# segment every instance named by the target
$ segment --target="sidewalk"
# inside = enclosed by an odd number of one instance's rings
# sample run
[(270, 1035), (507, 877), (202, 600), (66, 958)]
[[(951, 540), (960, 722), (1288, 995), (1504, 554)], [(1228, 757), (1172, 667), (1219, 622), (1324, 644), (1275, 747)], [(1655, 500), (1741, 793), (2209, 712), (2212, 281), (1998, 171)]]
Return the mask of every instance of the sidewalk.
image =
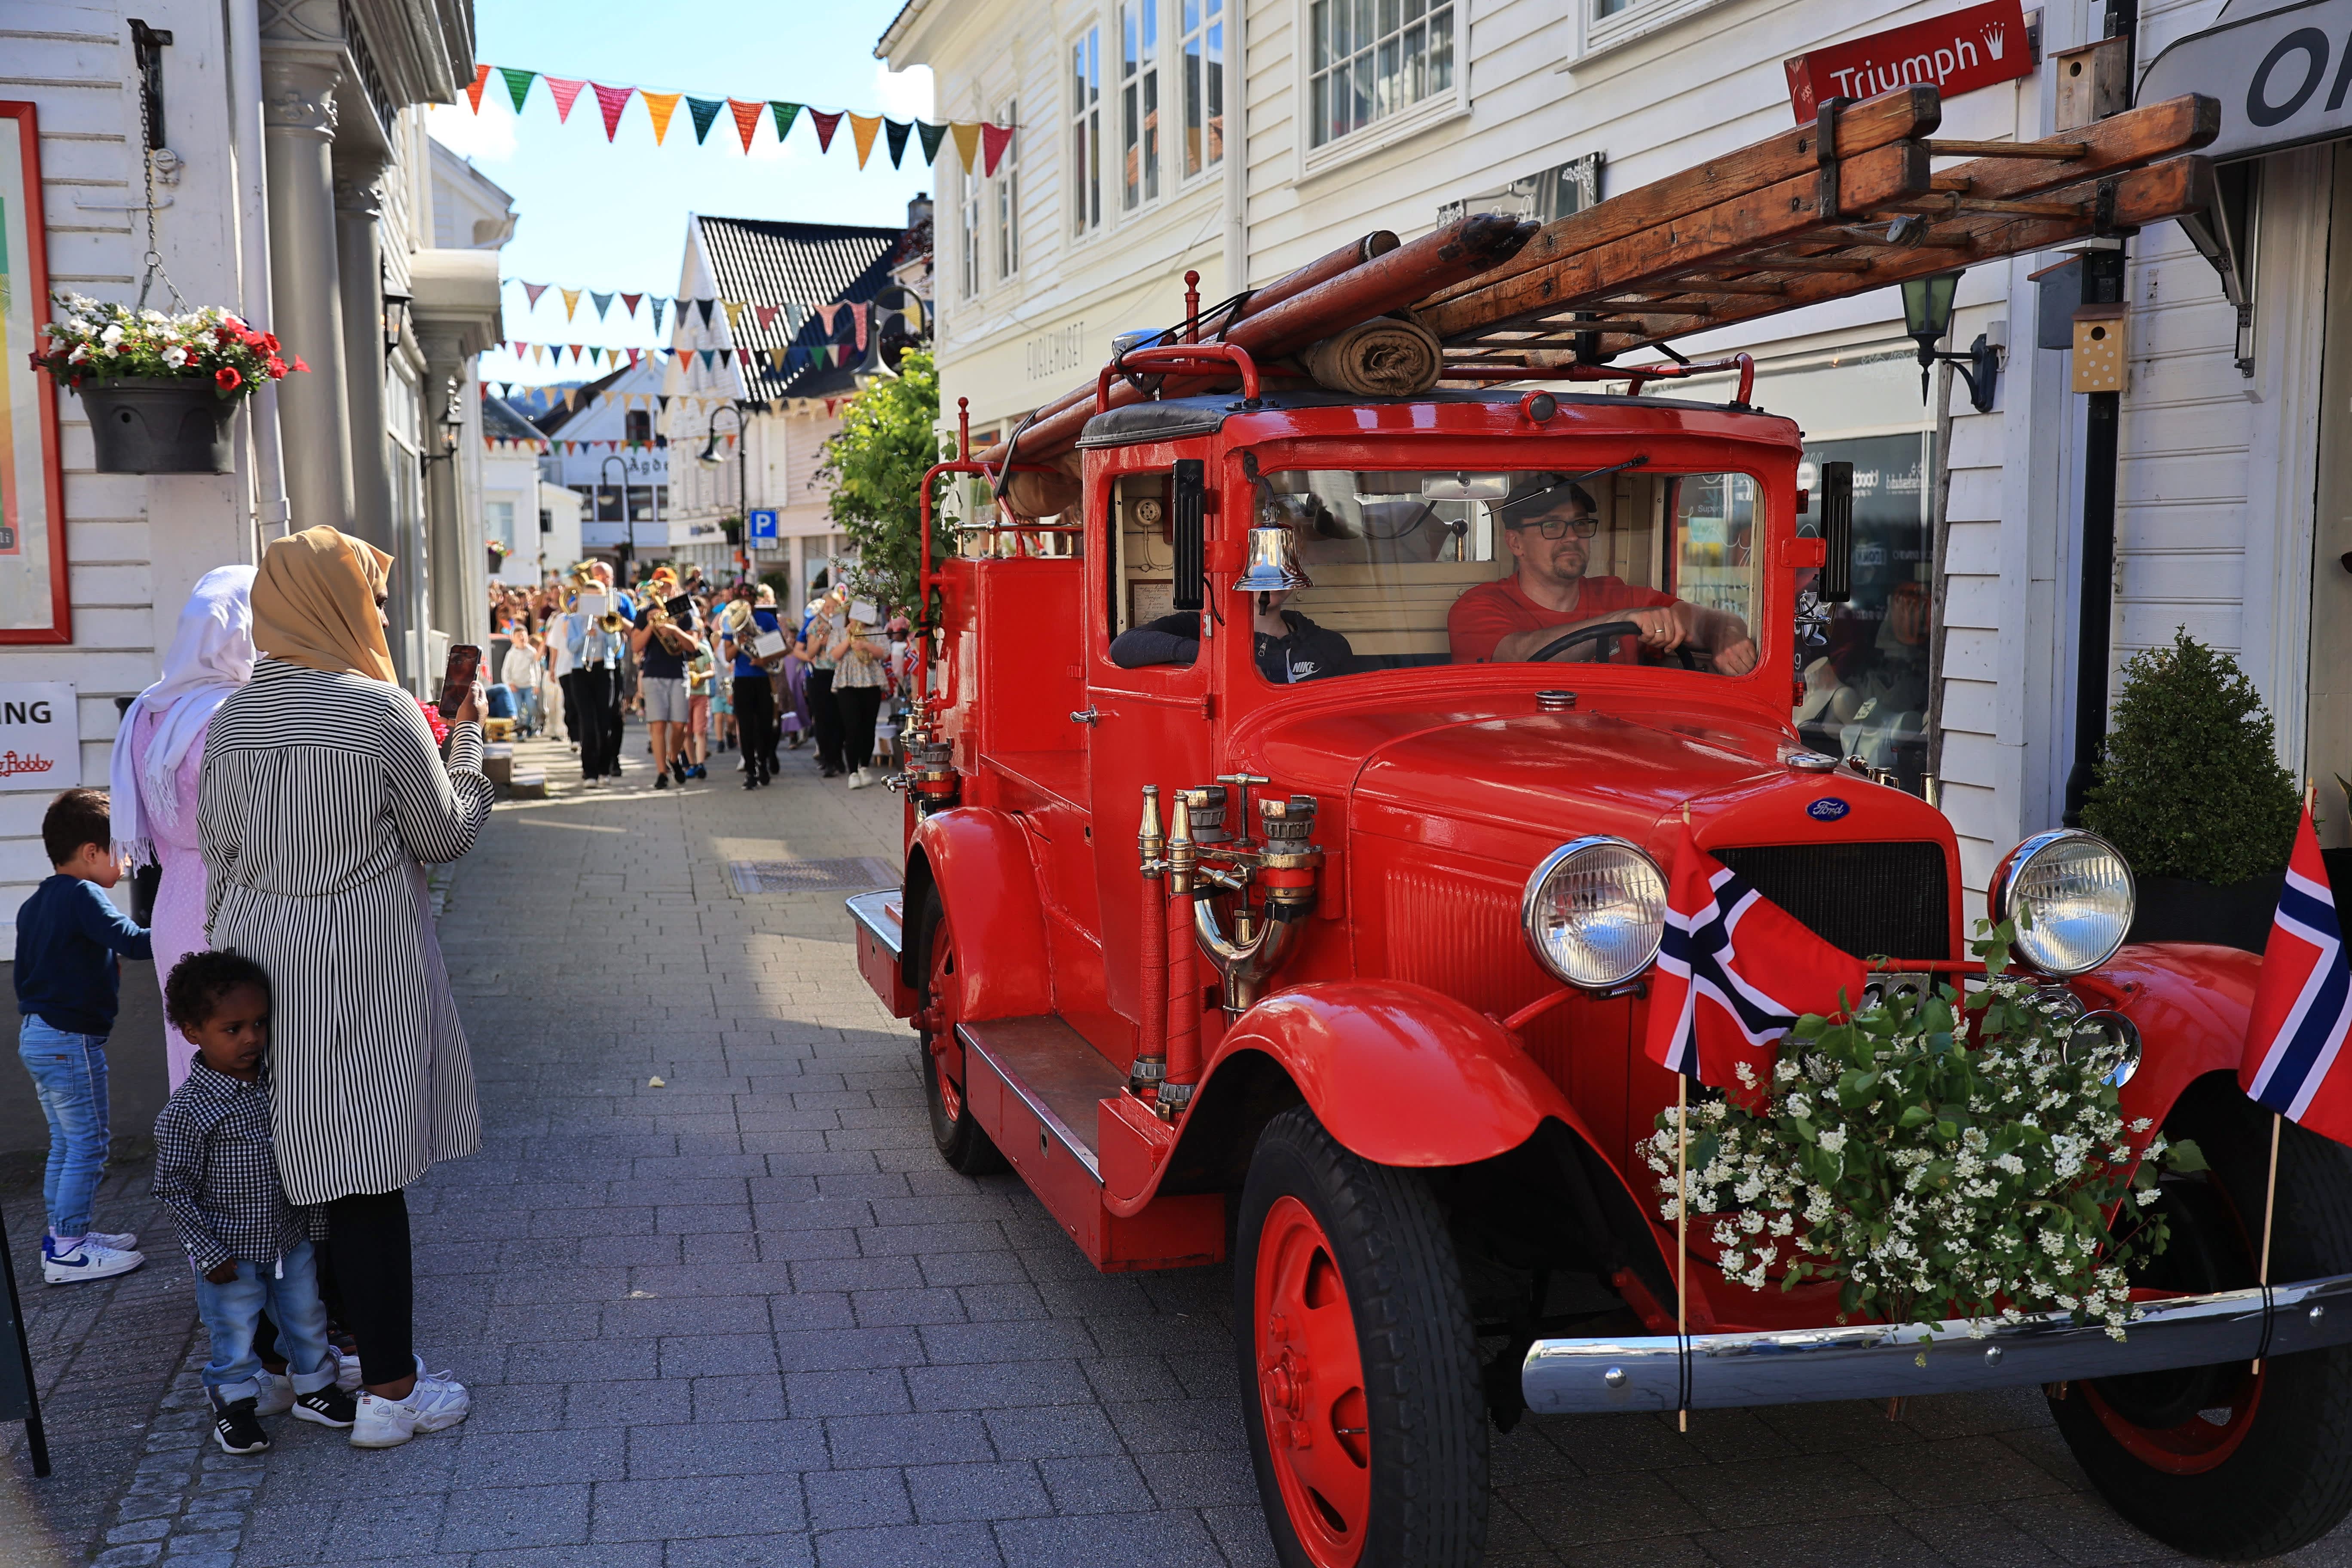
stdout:
[[(730, 771), (684, 791), (654, 792), (640, 730), (631, 730), (624, 786), (585, 795), (565, 748), (536, 746), (557, 798), (504, 805), (459, 876), (440, 931), (480, 1073), (487, 1147), (415, 1186), (420, 1351), (473, 1387), (474, 1415), (457, 1431), (366, 1454), (320, 1427), (275, 1422), (276, 1451), (240, 1462), (210, 1449), (182, 1356), (201, 1351), (184, 1272), (153, 1215), (150, 1268), (87, 1295), (26, 1285), (59, 1473), (0, 1493), (39, 1510), (58, 1552), (23, 1562), (276, 1565), (393, 1562), (478, 1568), (628, 1568), (1264, 1564), (1272, 1561), (1242, 1436), (1223, 1269), (1097, 1276), (1013, 1178), (957, 1178), (933, 1154), (908, 1032), (877, 1005), (856, 972), (839, 891), (738, 893), (726, 863), (897, 859), (898, 796), (824, 784), (792, 753), (778, 787), (746, 794)], [(1531, 1422), (1496, 1441), (1489, 1564), (2110, 1563), (2176, 1561), (2090, 1497), (2034, 1394), (1913, 1402), (1899, 1422), (1857, 1404), (1695, 1415), (1688, 1436), (1645, 1416)], [(7, 1207), (20, 1271), (36, 1221), (16, 1198)], [(0, 1505), (0, 1566), (28, 1541)], [(2342, 1534), (2301, 1554), (2314, 1564), (2344, 1557)]]

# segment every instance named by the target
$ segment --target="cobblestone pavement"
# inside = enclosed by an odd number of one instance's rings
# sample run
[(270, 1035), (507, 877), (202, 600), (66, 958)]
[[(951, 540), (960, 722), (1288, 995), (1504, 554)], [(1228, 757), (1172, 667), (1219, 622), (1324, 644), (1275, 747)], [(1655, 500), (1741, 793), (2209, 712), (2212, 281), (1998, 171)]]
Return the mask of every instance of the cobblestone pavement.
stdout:
[[(136, 1173), (119, 1174), (100, 1212), (153, 1233), (157, 1265), (86, 1294), (26, 1285), (58, 1464), (55, 1479), (29, 1481), (17, 1442), (0, 1497), (0, 1563), (164, 1563), (166, 1568), (393, 1562), (478, 1568), (626, 1568), (1263, 1564), (1272, 1561), (1242, 1439), (1223, 1269), (1098, 1277), (1014, 1180), (954, 1177), (931, 1152), (909, 1037), (857, 978), (837, 892), (737, 894), (726, 861), (896, 858), (898, 798), (820, 785), (796, 756), (778, 789), (746, 795), (732, 779), (656, 794), (634, 730), (625, 787), (583, 795), (561, 747), (541, 747), (558, 797), (505, 805), (460, 876), (441, 932), (481, 1075), (487, 1147), (414, 1187), (420, 1349), (475, 1390), (466, 1425), (386, 1453), (360, 1453), (320, 1427), (278, 1422), (272, 1454), (233, 1461), (205, 1443), (189, 1287)], [(1496, 1443), (1491, 1564), (2114, 1564), (2169, 1561), (2091, 1497), (2033, 1394), (1914, 1401), (1898, 1421), (1860, 1404), (1697, 1415), (1687, 1437), (1650, 1417), (1531, 1421)], [(37, 1221), (21, 1197), (7, 1205), (21, 1279)], [(2351, 1558), (2343, 1532), (2299, 1555), (2314, 1565)]]

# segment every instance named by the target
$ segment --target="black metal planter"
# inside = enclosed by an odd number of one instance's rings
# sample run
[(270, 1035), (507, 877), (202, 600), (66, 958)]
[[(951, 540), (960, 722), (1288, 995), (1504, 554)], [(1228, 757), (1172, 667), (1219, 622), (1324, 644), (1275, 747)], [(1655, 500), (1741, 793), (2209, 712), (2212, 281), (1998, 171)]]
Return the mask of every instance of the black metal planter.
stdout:
[(2258, 953), (2263, 951), (2284, 882), (2283, 872), (2220, 886), (2170, 878), (2140, 878), (2137, 883), (2137, 909), (2127, 940), (2131, 942), (2194, 942), (2213, 943)]
[(226, 473), (233, 468), (229, 426), (236, 403), (219, 396), (209, 377), (89, 380), (77, 387), (91, 424), (97, 470), (110, 473)]

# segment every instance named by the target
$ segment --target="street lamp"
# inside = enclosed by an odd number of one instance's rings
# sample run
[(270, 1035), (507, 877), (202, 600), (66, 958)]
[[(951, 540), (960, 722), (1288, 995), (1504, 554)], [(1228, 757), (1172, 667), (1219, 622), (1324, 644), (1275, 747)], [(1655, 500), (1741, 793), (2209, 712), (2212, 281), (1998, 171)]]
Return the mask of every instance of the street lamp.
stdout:
[(456, 454), (464, 426), (464, 417), (458, 380), (452, 378), (449, 383), (442, 416), (437, 423), (441, 450), (436, 453), (424, 453), (421, 459), (426, 464), (452, 458)]
[(1960, 272), (1956, 270), (1906, 280), (1900, 285), (1907, 334), (1917, 343), (1924, 402), (1928, 395), (1928, 369), (1938, 362), (1950, 363), (1968, 384), (1972, 405), (1978, 413), (1990, 413), (2001, 358), (2000, 350), (1980, 332), (1967, 353), (1941, 353), (1935, 347), (1949, 331)]
[(746, 437), (743, 408), (740, 404), (729, 404), (714, 411), (705, 447), (698, 455), (698, 461), (707, 468), (717, 468), (726, 460), (717, 455), (717, 442), (719, 433), (715, 426), (718, 413), (731, 413), (735, 415), (736, 457), (738, 468), (739, 569), (744, 579), (751, 576), (749, 565), (747, 462), (748, 442)]
[(627, 500), (628, 477), (626, 461), (617, 455), (607, 455), (600, 468), (599, 493), (596, 521), (602, 523), (601, 497), (612, 464), (620, 463), (623, 468), (621, 484), (617, 488), (625, 532), (622, 552), (622, 563), (619, 575), (621, 584), (625, 586), (631, 579), (635, 552), (633, 512)]

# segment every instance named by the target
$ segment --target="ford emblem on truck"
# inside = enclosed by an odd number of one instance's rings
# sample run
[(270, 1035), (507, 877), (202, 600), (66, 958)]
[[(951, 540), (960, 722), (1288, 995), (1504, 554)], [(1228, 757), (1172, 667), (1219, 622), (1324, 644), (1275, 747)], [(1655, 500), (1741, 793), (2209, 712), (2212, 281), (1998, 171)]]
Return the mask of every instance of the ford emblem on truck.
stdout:
[(1826, 796), (1812, 801), (1806, 808), (1807, 815), (1816, 821), (1826, 823), (1836, 822), (1845, 817), (1852, 811), (1849, 803), (1841, 797)]

